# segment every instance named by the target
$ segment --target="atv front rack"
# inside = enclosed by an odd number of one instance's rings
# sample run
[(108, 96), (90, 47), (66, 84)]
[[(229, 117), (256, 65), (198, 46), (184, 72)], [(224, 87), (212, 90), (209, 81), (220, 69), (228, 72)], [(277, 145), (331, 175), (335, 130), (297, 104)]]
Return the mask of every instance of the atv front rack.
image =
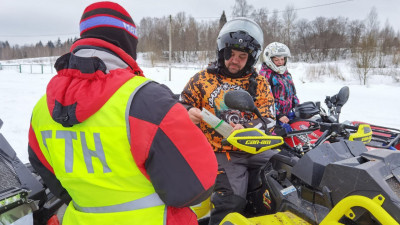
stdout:
[(368, 211), (383, 225), (399, 225), (395, 219), (382, 207), (382, 205), (385, 199), (383, 195), (379, 195), (371, 199), (363, 196), (356, 195), (350, 196), (345, 198), (338, 203), (330, 212), (319, 225), (326, 225), (343, 224), (338, 222), (344, 215), (348, 218), (353, 219), (357, 216), (350, 208), (356, 207), (360, 207), (364, 208)]

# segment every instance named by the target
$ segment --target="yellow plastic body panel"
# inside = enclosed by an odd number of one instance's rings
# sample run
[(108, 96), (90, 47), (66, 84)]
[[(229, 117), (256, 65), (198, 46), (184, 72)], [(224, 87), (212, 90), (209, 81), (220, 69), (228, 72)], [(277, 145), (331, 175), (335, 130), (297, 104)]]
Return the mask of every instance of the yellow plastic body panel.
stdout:
[(349, 136), (349, 140), (352, 141), (361, 141), (365, 144), (367, 144), (371, 141), (372, 137), (372, 130), (370, 126), (371, 125), (365, 124), (360, 124), (356, 133), (354, 133)]
[(270, 224), (277, 225), (311, 225), (311, 224), (299, 217), (289, 212), (279, 212), (275, 214), (274, 214), (257, 217), (251, 218), (247, 218), (238, 213), (232, 213), (228, 214), (220, 224), (221, 225), (226, 225), (230, 224), (239, 225), (272, 225)]
[(247, 152), (251, 154), (257, 154), (262, 152), (279, 146), (283, 144), (283, 138), (279, 136), (266, 135), (265, 133), (260, 130), (256, 128), (246, 128), (244, 129), (237, 130), (231, 133), (231, 135), (226, 139), (229, 143), (241, 150)]
[(199, 219), (205, 216), (210, 213), (210, 211), (212, 208), (212, 204), (210, 200), (210, 197), (208, 198), (202, 202), (196, 205), (190, 207), (195, 213), (196, 214), (198, 219)]

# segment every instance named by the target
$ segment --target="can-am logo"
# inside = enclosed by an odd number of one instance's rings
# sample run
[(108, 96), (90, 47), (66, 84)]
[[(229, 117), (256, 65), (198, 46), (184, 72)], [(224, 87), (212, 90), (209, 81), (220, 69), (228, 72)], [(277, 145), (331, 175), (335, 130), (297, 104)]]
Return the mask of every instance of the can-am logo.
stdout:
[(248, 145), (255, 145), (262, 144), (267, 145), (271, 144), (271, 141), (269, 140), (260, 140), (262, 141), (258, 140), (246, 140), (245, 144)]

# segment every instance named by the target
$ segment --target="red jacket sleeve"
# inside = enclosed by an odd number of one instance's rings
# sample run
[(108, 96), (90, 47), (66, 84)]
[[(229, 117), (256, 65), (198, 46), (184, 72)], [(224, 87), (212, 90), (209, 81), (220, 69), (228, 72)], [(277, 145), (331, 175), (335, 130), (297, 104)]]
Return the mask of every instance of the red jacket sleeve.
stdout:
[(206, 138), (199, 128), (192, 123), (185, 108), (174, 98), (172, 93), (167, 87), (154, 83), (150, 83), (140, 89), (133, 99), (130, 111), (130, 121), (132, 153), (136, 162), (143, 174), (149, 178), (160, 197), (168, 206), (180, 207), (184, 207), (197, 204), (206, 199), (211, 194), (217, 173), (217, 162), (213, 151)]

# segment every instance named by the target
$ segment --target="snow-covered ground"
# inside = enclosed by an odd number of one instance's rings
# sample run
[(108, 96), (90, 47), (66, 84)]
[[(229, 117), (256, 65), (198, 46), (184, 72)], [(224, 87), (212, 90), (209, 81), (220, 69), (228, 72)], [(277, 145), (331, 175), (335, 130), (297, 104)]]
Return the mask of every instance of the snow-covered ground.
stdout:
[[(400, 129), (400, 116), (399, 118), (400, 106), (399, 100), (400, 92), (400, 83), (393, 83), (392, 78), (385, 76), (372, 76), (368, 86), (361, 86), (346, 62), (335, 62), (334, 65), (338, 65), (345, 81), (339, 81), (330, 77), (326, 76), (319, 80), (309, 81), (306, 75), (310, 73), (309, 67), (314, 66), (320, 67), (322, 65), (299, 63), (294, 63), (290, 64), (289, 70), (292, 74), (296, 85), (298, 96), (302, 102), (307, 101), (319, 101), (323, 102), (326, 96), (331, 96), (338, 93), (341, 87), (345, 85), (349, 86), (350, 90), (350, 97), (348, 101), (342, 109), (341, 121), (348, 120), (357, 120)], [(28, 162), (27, 149), (29, 123), (32, 109), (36, 102), (45, 92), (48, 81), (52, 78), (53, 74), (37, 74), (21, 73), (10, 70), (0, 70), (0, 117), (4, 122), (1, 132), (16, 151), (18, 155), (23, 162)], [(170, 82), (168, 68), (155, 67), (151, 68), (143, 67), (142, 68), (146, 76), (154, 80), (169, 86), (174, 93), (180, 93), (186, 83), (198, 70), (193, 68), (173, 68)]]

